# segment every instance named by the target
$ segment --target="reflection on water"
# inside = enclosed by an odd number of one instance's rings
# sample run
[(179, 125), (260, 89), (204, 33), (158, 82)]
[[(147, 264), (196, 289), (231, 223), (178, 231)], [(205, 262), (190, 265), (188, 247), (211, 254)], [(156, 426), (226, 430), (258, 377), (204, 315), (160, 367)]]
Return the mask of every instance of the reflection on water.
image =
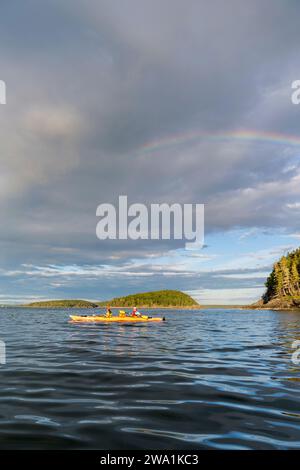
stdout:
[(300, 313), (228, 310), (168, 311), (166, 323), (120, 325), (116, 324), (69, 324), (67, 311), (42, 310), (2, 309), (0, 317), (0, 339), (7, 343), (7, 364), (0, 366), (1, 379), (0, 448), (90, 448), (103, 449), (144, 448), (179, 449), (186, 448), (241, 449), (300, 448), (300, 367), (291, 362), (293, 340), (300, 339)]

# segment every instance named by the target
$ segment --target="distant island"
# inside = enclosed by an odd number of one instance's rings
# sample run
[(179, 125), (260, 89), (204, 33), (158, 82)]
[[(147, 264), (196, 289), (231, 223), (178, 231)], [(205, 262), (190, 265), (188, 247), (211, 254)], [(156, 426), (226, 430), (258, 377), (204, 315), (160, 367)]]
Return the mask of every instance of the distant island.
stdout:
[(84, 300), (54, 300), (34, 302), (24, 305), (24, 307), (31, 308), (94, 308), (105, 307), (109, 305), (112, 307), (131, 307), (136, 306), (140, 308), (199, 308), (199, 304), (192, 298), (188, 295), (180, 291), (174, 290), (163, 290), (158, 291), (139, 293), (122, 297), (114, 298), (110, 300), (97, 302), (92, 302)]
[(273, 269), (268, 278), (265, 284), (266, 286), (266, 291), (261, 300), (249, 307), (257, 308), (279, 309), (279, 310), (300, 308), (300, 247), (298, 249), (282, 257), (279, 261), (275, 263)]
[(101, 302), (99, 306), (104, 306), (108, 304), (112, 307), (129, 307), (136, 306), (145, 308), (150, 308), (163, 307), (167, 308), (176, 307), (199, 307), (199, 305), (193, 298), (186, 294), (180, 291), (174, 290), (161, 290), (159, 291), (147, 292), (130, 295), (123, 297), (119, 297), (105, 302)]

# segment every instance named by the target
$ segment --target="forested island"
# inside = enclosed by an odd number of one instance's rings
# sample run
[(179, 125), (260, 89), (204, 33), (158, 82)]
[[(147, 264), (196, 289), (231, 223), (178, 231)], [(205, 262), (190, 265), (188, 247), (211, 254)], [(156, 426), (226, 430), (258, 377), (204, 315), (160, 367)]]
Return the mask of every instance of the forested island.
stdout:
[(142, 307), (154, 308), (159, 307), (169, 307), (167, 308), (176, 307), (199, 307), (199, 304), (192, 298), (188, 295), (180, 291), (172, 290), (163, 290), (159, 291), (147, 292), (130, 295), (123, 297), (119, 297), (105, 302), (101, 302), (100, 306), (104, 306), (108, 304), (112, 307), (116, 306), (129, 307), (135, 306)]
[(24, 307), (31, 308), (94, 308), (105, 307), (109, 305), (112, 307), (128, 307), (130, 308), (136, 306), (140, 308), (155, 308), (159, 307), (164, 308), (195, 308), (200, 307), (198, 303), (188, 295), (180, 291), (174, 290), (163, 290), (159, 291), (139, 293), (122, 297), (115, 298), (106, 301), (92, 302), (84, 300), (54, 300), (34, 302), (29, 304), (24, 305)]
[(279, 261), (275, 263), (272, 271), (267, 279), (265, 284), (267, 289), (261, 300), (256, 303), (251, 307), (256, 308), (290, 309), (300, 308), (300, 247), (298, 249), (282, 257)]

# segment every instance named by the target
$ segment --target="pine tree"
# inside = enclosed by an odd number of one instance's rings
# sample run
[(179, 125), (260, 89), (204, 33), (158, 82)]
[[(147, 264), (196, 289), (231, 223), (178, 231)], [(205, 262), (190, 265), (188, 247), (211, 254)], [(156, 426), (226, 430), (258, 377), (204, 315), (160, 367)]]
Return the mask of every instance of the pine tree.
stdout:
[(300, 278), (298, 270), (296, 257), (293, 257), (292, 260), (290, 271), (290, 276), (292, 285), (294, 292), (298, 293), (299, 295), (299, 284)]
[(267, 289), (263, 297), (265, 303), (275, 298), (280, 299), (288, 296), (291, 297), (295, 297), (300, 295), (300, 248), (282, 257), (279, 261), (275, 263), (273, 269), (268, 278), (265, 285)]
[(280, 297), (280, 298), (284, 295), (283, 278), (283, 274), (282, 272), (280, 263), (276, 263), (274, 268), (275, 270), (275, 277), (276, 281), (275, 286), (275, 297)]
[(284, 295), (293, 295), (293, 291), (291, 287), (290, 273), (289, 266), (289, 262), (287, 257), (282, 257), (279, 263), (280, 263), (281, 270), (283, 278), (283, 289)]

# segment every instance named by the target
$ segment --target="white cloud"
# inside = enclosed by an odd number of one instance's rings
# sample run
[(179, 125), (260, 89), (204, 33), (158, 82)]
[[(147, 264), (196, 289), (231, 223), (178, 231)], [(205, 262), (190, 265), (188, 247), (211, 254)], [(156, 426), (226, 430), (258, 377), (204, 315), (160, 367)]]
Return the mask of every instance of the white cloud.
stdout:
[(193, 290), (186, 292), (190, 295), (197, 300), (200, 304), (207, 305), (247, 305), (253, 303), (259, 299), (265, 290), (265, 288), (261, 287), (255, 287), (251, 288), (246, 288), (224, 289), (209, 289)]
[(214, 277), (232, 279), (250, 279), (267, 278), (270, 273), (269, 272), (265, 272), (255, 271), (257, 272), (250, 273), (246, 273), (226, 274), (219, 274)]
[(79, 137), (79, 135), (82, 131), (83, 127), (83, 122), (78, 112), (74, 109), (64, 107), (44, 105), (46, 106), (40, 106), (32, 107), (26, 111), (23, 117), (23, 125), (24, 130), (29, 132), (36, 136), (43, 138), (57, 139), (60, 138), (69, 138)]
[(286, 207), (293, 210), (300, 210), (300, 202), (296, 202), (294, 203), (288, 203), (287, 202)]
[(294, 233), (287, 235), (292, 238), (299, 239), (300, 239), (300, 233)]

